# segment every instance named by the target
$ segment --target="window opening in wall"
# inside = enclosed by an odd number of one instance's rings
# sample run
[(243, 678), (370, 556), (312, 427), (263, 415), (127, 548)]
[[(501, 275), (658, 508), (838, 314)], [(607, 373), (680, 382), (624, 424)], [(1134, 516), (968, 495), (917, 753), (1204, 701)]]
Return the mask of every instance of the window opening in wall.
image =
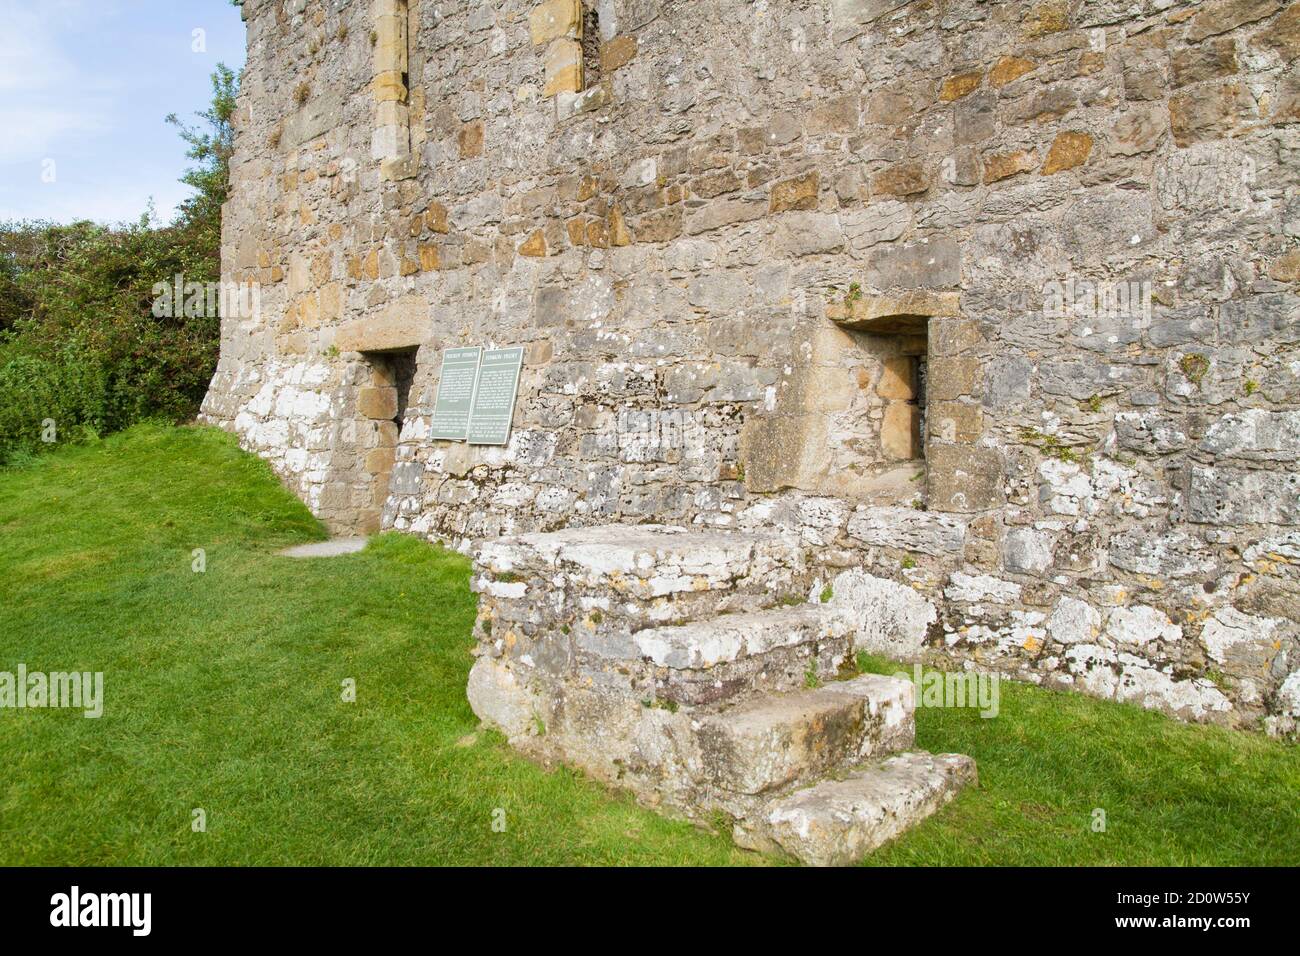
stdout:
[(918, 424), (919, 442), (918, 457), (924, 459), (926, 455), (927, 417), (927, 383), (928, 371), (926, 355), (923, 353), (914, 357), (916, 365), (915, 373), (916, 389), (916, 402), (918, 409)]
[(582, 41), (583, 63), (583, 89), (590, 89), (599, 84), (601, 77), (601, 41), (599, 13), (593, 4), (584, 2)]
[(412, 388), (417, 368), (417, 349), (412, 348), (398, 351), (367, 353), (366, 357), (376, 372), (376, 381), (389, 384), (396, 389), (396, 414), (393, 420), (400, 429), (404, 423), (410, 402)]

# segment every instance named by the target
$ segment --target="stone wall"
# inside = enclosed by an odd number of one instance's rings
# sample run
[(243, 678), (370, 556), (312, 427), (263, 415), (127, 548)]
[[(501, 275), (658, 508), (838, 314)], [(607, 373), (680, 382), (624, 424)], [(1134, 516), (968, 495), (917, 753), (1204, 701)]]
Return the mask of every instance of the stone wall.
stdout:
[[(395, 528), (454, 543), (567, 526), (641, 521), (797, 531), (814, 551), (826, 577), (858, 567), (938, 609), (933, 625), (881, 636), (893, 647), (1160, 708), (1182, 717), (1289, 731), (1300, 712), (1300, 289), (1300, 6), (1269, 0), (1053, 0), (1026, 2), (859, 0), (573, 0), (437, 3), (427, 0), (245, 0), (249, 47), (224, 245), (225, 278), (262, 283), (262, 316), (224, 324), (222, 356), (203, 417), (234, 431), (336, 528)], [(527, 344), (513, 439), (504, 450), (426, 440), (444, 347)], [(395, 388), (376, 352), (419, 348), (411, 406), (398, 432)]]

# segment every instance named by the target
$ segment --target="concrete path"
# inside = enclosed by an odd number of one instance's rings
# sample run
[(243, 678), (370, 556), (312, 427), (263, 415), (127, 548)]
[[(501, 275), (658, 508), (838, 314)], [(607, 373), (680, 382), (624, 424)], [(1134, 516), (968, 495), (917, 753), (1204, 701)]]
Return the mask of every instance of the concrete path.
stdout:
[(363, 537), (339, 538), (293, 547), (280, 552), (284, 556), (303, 559), (310, 558), (323, 558), (341, 556), (359, 552), (365, 548), (368, 539)]

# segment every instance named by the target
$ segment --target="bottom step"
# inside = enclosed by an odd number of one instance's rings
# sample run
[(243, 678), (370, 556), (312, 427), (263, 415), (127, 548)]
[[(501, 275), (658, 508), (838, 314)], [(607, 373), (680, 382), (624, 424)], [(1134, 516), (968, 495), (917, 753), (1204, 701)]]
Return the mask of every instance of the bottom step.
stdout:
[(752, 820), (736, 824), (735, 836), (737, 844), (755, 850), (780, 850), (809, 865), (832, 866), (851, 864), (940, 809), (965, 785), (977, 782), (975, 762), (965, 755), (908, 752), (865, 765), (843, 777), (802, 789), (768, 803)]

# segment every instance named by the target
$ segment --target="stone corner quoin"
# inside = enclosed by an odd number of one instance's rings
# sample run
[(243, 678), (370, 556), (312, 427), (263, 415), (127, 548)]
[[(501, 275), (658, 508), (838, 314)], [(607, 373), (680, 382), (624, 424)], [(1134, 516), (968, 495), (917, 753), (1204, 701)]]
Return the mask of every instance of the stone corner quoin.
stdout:
[[(260, 314), (223, 320), (220, 361), (201, 418), (233, 432), (339, 533), (395, 529), (464, 547), (541, 532), (650, 523), (714, 532), (775, 534), (805, 550), (808, 587), (850, 573), (884, 650), (1154, 707), (1179, 718), (1294, 733), (1300, 705), (1300, 5), (1267, 0), (982, 3), (843, 0), (758, 6), (748, 1), (556, 0), (467, 5), (391, 0), (321, 6), (293, 0), (246, 0), (249, 49), (223, 235), (223, 278), (261, 284)], [(445, 350), (468, 346), (525, 348), (508, 444), (484, 445), (431, 438)], [(529, 571), (480, 566), (492, 588), (526, 590)]]

